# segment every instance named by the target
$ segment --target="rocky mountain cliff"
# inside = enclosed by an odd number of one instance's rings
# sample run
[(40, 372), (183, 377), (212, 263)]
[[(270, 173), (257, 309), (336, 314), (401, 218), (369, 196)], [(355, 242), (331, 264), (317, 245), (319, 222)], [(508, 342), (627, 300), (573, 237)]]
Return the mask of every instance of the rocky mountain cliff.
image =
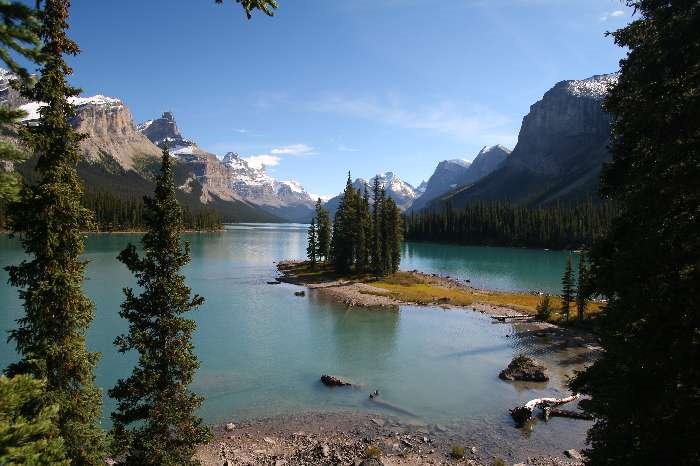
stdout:
[(423, 193), (411, 206), (411, 211), (417, 211), (426, 207), (434, 200), (444, 196), (455, 190), (474, 183), (494, 171), (508, 156), (512, 151), (501, 145), (483, 147), (471, 163), (461, 159), (447, 160), (440, 162), (431, 176)]
[[(367, 188), (371, 203), (372, 201), (372, 189), (375, 179), (378, 179), (380, 186), (384, 188), (387, 195), (393, 199), (399, 208), (403, 211), (407, 210), (420, 195), (417, 189), (397, 176), (392, 172), (387, 172), (382, 174), (378, 174), (368, 180), (361, 178), (357, 178), (353, 183), (353, 187), (357, 190), (363, 190)], [(325, 206), (333, 216), (339, 205), (342, 195), (341, 194), (328, 200), (325, 204)]]
[(446, 160), (439, 162), (435, 170), (426, 183), (424, 191), (415, 201), (411, 206), (411, 210), (420, 210), (426, 206), (430, 201), (451, 191), (460, 186), (459, 181), (463, 179), (469, 170), (470, 162), (460, 159)]
[(597, 75), (588, 79), (564, 81), (557, 84), (545, 94), (541, 100), (531, 106), (529, 114), (524, 117), (516, 147), (497, 170), (474, 184), (465, 186), (455, 193), (432, 202), (435, 207), (449, 199), (454, 207), (459, 207), (471, 201), (482, 200), (505, 200), (532, 205), (542, 205), (558, 201), (573, 202), (590, 197), (597, 197), (599, 175), (603, 163), (609, 160), (608, 144), (611, 119), (602, 109), (602, 102), (609, 88), (617, 83), (617, 74)]
[(259, 169), (250, 167), (248, 163), (236, 153), (230, 152), (221, 160), (216, 156), (200, 148), (194, 141), (184, 138), (178, 128), (174, 116), (171, 112), (165, 112), (161, 118), (150, 120), (139, 125), (138, 130), (141, 134), (160, 147), (168, 146), (171, 152), (188, 171), (187, 178), (181, 189), (191, 191), (193, 182), (201, 185), (201, 200), (205, 203), (209, 203), (212, 196), (227, 200), (239, 200), (260, 208), (280, 218), (291, 221), (309, 221), (312, 215), (314, 202), (299, 183), (292, 181), (279, 181), (268, 175), (264, 168)]
[[(158, 168), (161, 149), (153, 143), (136, 127), (128, 107), (119, 99), (98, 95), (90, 97), (77, 97), (70, 100), (76, 108), (76, 115), (72, 122), (73, 126), (88, 137), (81, 142), (83, 160), (79, 165), (78, 170), (85, 183), (86, 190), (93, 193), (105, 192), (122, 199), (138, 198), (152, 193), (154, 186), (152, 182), (153, 173)], [(178, 197), (182, 204), (191, 210), (209, 208), (217, 210), (225, 221), (279, 221), (279, 218), (252, 205), (234, 196), (225, 196), (225, 190), (215, 191), (209, 184), (204, 185), (192, 179), (189, 171), (191, 167), (181, 163), (176, 166), (176, 181), (182, 184)], [(44, 104), (37, 102), (29, 102), (8, 85), (14, 77), (9, 71), (0, 69), (0, 104), (21, 108), (28, 114), (23, 120), (27, 125), (39, 117), (39, 110)]]

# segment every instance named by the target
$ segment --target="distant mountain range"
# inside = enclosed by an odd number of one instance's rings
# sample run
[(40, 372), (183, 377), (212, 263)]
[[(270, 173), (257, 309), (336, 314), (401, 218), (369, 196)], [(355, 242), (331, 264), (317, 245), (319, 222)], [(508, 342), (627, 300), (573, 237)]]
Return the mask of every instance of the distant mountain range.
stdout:
[(545, 94), (541, 100), (531, 106), (529, 113), (524, 117), (517, 144), (512, 153), (505, 158), (496, 169), (477, 181), (466, 183), (446, 195), (432, 200), (428, 207), (438, 208), (448, 202), (453, 208), (459, 208), (470, 202), (502, 200), (533, 206), (545, 205), (557, 202), (577, 202), (588, 198), (597, 199), (601, 166), (611, 158), (608, 149), (611, 119), (602, 108), (602, 103), (610, 87), (617, 83), (617, 74), (595, 76), (588, 79), (563, 81), (557, 84)]
[[(353, 183), (354, 189), (362, 191), (367, 190), (371, 202), (373, 201), (372, 196), (372, 189), (374, 185), (375, 179), (379, 179), (379, 185), (384, 188), (387, 196), (391, 197), (402, 211), (407, 210), (422, 193), (422, 188), (416, 188), (401, 179), (392, 172), (387, 172), (382, 174), (378, 174), (368, 180), (361, 178), (357, 178)], [(329, 199), (324, 205), (329, 211), (333, 215), (337, 209), (342, 198), (342, 194)]]
[[(609, 87), (616, 83), (617, 75), (611, 74), (558, 83), (530, 108), (530, 112), (524, 117), (516, 147), (512, 151), (501, 145), (484, 147), (471, 162), (458, 159), (441, 161), (428, 180), (415, 187), (392, 172), (376, 175), (368, 180), (357, 178), (352, 185), (357, 189), (371, 188), (375, 177), (403, 211), (444, 208), (445, 203), (457, 208), (479, 200), (504, 200), (531, 205), (544, 205), (559, 201), (572, 202), (596, 196), (601, 165), (609, 159), (608, 144), (610, 120), (601, 105)], [(176, 175), (181, 202), (191, 209), (208, 208), (218, 211), (225, 221), (308, 221), (312, 217), (314, 201), (298, 182), (277, 180), (262, 169), (252, 167), (236, 153), (230, 152), (221, 159), (201, 148), (194, 140), (183, 137), (172, 113), (166, 112), (159, 118), (135, 125), (129, 109), (118, 99), (99, 95), (72, 99), (78, 112), (72, 124), (88, 136), (81, 144), (84, 159), (78, 168), (88, 191), (109, 193), (121, 198), (131, 198), (151, 193), (162, 147), (167, 146), (177, 160)], [(28, 113), (27, 122), (37, 118), (42, 104), (27, 101), (8, 85), (14, 75), (0, 68), (0, 104), (22, 108)], [(341, 196), (336, 196), (325, 204), (332, 213), (337, 209)]]

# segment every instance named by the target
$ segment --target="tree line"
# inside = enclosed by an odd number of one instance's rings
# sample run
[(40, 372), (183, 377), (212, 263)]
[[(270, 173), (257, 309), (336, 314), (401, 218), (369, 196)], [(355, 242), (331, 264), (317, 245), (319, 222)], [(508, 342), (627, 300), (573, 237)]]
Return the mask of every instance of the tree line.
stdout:
[(331, 226), (329, 214), (321, 205), (320, 198), (317, 203), (315, 216), (309, 229), (307, 256), (313, 266), (320, 260), (330, 262), (336, 272), (343, 274), (355, 273), (360, 274), (371, 273), (377, 276), (383, 276), (398, 271), (401, 258), (401, 244), (403, 240), (403, 223), (400, 210), (393, 199), (387, 195), (379, 180), (375, 178), (370, 199), (369, 188), (357, 189), (353, 188), (350, 173)]
[[(82, 205), (94, 214), (93, 231), (143, 231), (146, 226), (146, 208), (144, 199), (135, 197), (124, 199), (105, 192), (86, 192), (82, 199)], [(206, 231), (217, 230), (222, 227), (222, 218), (215, 210), (206, 208), (194, 209), (183, 207), (183, 224), (185, 229), (190, 230)], [(6, 229), (8, 225), (8, 206), (7, 202), (0, 200), (0, 229)]]
[(558, 204), (544, 207), (530, 207), (502, 201), (470, 203), (462, 209), (452, 209), (448, 207), (441, 211), (424, 211), (407, 215), (405, 219), (407, 239), (417, 241), (428, 241), (475, 245), (526, 247), (565, 249), (577, 249), (591, 244), (606, 233), (613, 219), (620, 211), (614, 202), (595, 203), (590, 201), (573, 205)]

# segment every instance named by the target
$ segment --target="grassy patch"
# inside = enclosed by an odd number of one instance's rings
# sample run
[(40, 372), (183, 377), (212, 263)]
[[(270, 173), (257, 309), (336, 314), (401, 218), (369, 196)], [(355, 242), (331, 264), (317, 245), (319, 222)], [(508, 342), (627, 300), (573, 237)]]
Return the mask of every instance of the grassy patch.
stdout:
[(463, 446), (459, 445), (453, 445), (451, 451), (451, 457), (455, 459), (463, 459), (465, 456), (465, 449)]
[[(446, 281), (423, 274), (410, 272), (400, 272), (378, 279), (370, 275), (338, 275), (330, 264), (317, 264), (313, 268), (309, 262), (300, 262), (281, 265), (279, 270), (296, 283), (314, 284), (342, 280), (366, 283), (380, 290), (366, 293), (381, 296), (387, 296), (401, 301), (427, 305), (442, 304), (460, 306), (469, 306), (475, 303), (504, 307), (532, 315), (537, 315), (537, 308), (542, 299), (541, 295), (524, 292), (506, 292), (483, 290), (466, 287), (446, 286)], [(555, 296), (550, 296), (550, 306), (553, 311), (549, 319), (551, 322), (562, 323), (562, 318), (557, 312), (561, 305), (561, 300)], [(599, 303), (588, 303), (586, 317), (595, 316), (600, 310)], [(576, 311), (573, 307), (570, 317), (572, 321), (576, 319)]]
[(365, 451), (365, 458), (370, 459), (376, 459), (376, 460), (380, 459), (382, 453), (380, 449), (376, 446), (372, 445), (369, 445)]

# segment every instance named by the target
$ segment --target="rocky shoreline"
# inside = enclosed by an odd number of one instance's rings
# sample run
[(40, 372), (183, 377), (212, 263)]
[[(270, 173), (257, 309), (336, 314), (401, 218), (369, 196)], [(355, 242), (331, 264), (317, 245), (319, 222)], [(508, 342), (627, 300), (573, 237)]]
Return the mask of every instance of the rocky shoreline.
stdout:
[[(286, 466), (301, 465), (392, 465), (447, 465), (458, 464), (476, 466), (488, 466), (494, 464), (516, 464), (538, 466), (572, 466), (582, 464), (578, 459), (569, 458), (563, 450), (556, 455), (542, 455), (522, 447), (515, 452), (510, 448), (483, 448), (489, 442), (479, 438), (479, 434), (459, 434), (450, 427), (437, 424), (410, 423), (375, 413), (341, 412), (337, 413), (308, 413), (229, 423), (213, 427), (216, 440), (199, 448), (197, 457), (205, 466), (260, 465)], [(454, 453), (463, 453), (462, 457), (456, 458)]]

